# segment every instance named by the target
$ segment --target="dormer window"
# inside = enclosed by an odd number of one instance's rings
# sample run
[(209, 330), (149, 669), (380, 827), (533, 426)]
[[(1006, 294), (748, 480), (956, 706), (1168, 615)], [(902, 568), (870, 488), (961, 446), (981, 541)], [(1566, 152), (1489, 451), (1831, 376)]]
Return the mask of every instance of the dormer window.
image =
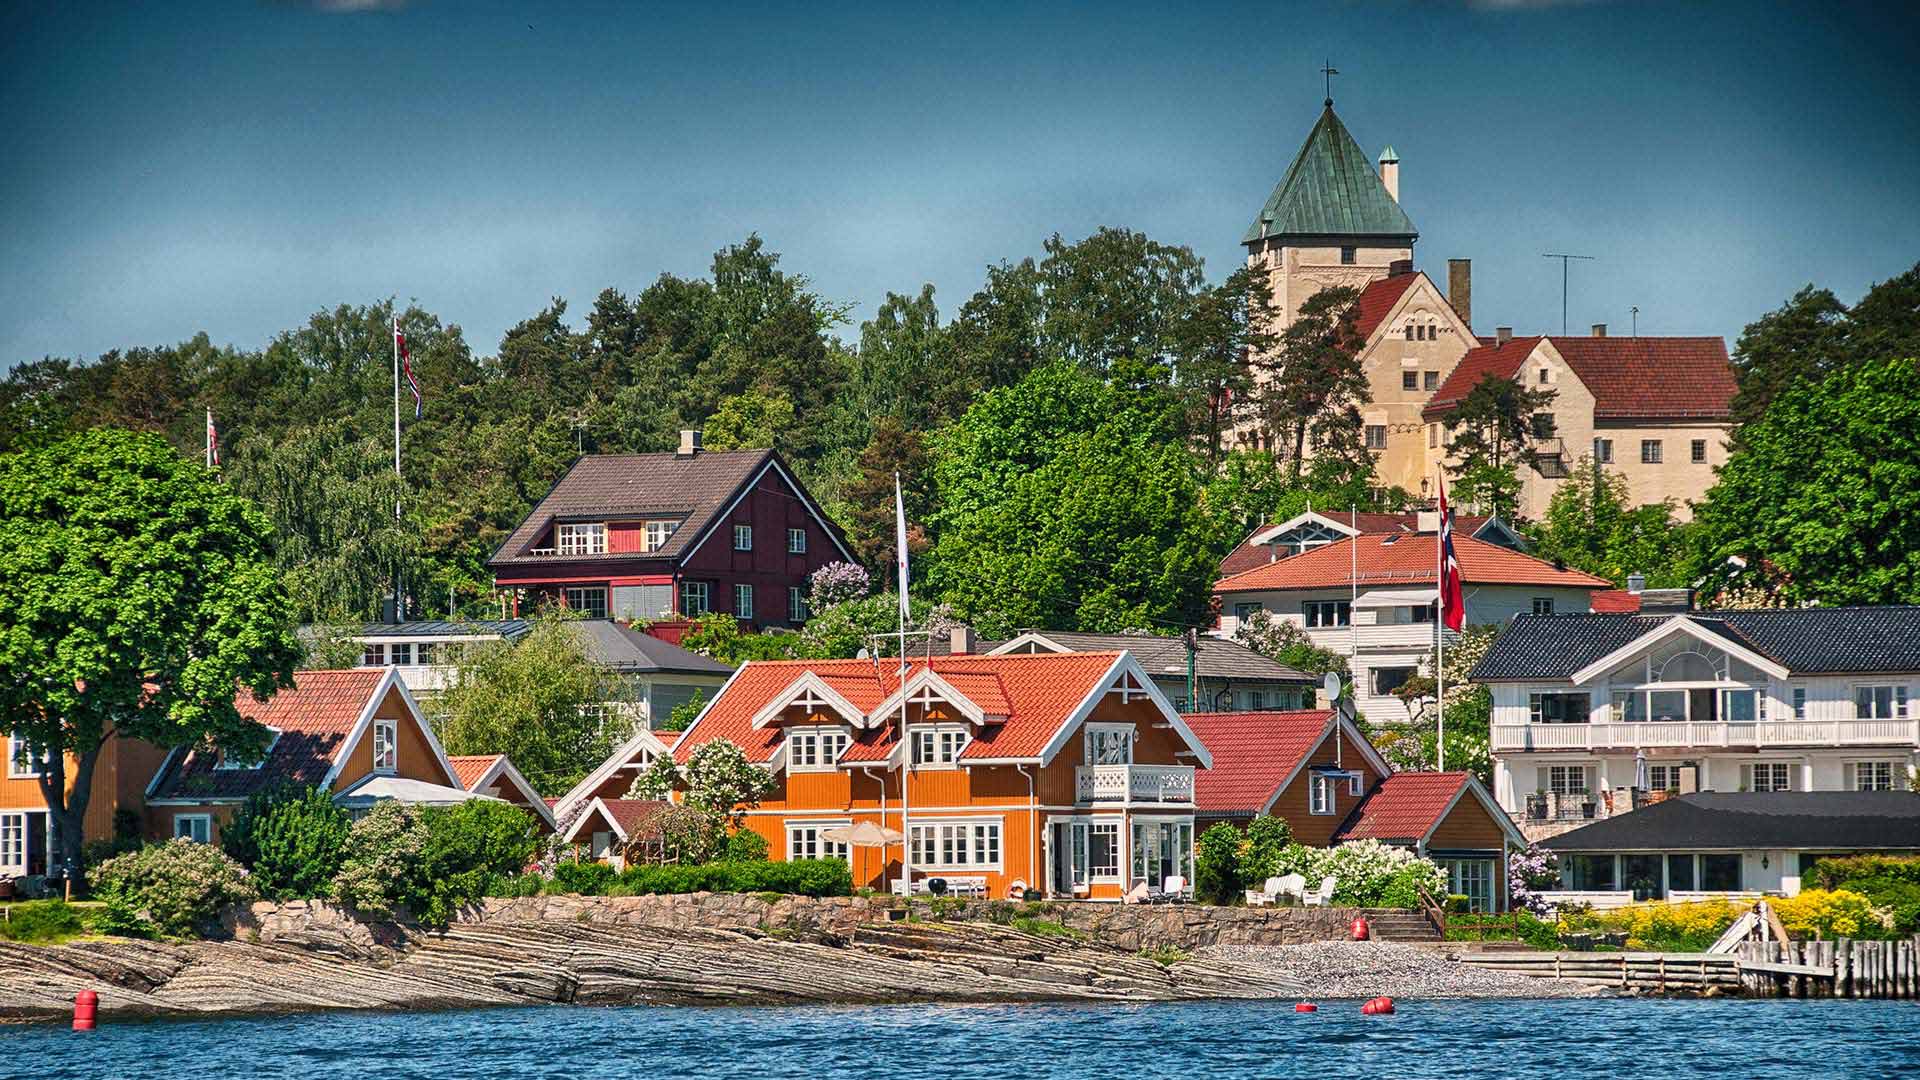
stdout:
[(794, 771), (820, 771), (832, 769), (851, 741), (848, 729), (836, 727), (790, 728), (786, 737), (788, 767)]
[(957, 763), (969, 740), (969, 736), (965, 728), (941, 726), (915, 729), (912, 733), (913, 763), (919, 766), (952, 767)]
[(644, 528), (644, 551), (649, 552), (657, 551), (663, 548), (671, 538), (677, 529), (677, 523), (672, 521), (647, 521)]
[(397, 723), (394, 719), (376, 718), (372, 726), (372, 771), (385, 774), (391, 774), (397, 771)]
[(268, 743), (261, 753), (251, 760), (237, 759), (223, 752), (215, 767), (217, 771), (230, 771), (251, 770), (260, 768), (279, 740), (281, 733), (278, 729), (269, 728), (270, 736)]
[(555, 548), (558, 555), (589, 555), (604, 554), (607, 549), (607, 530), (604, 522), (585, 523), (563, 523), (556, 526), (555, 535)]

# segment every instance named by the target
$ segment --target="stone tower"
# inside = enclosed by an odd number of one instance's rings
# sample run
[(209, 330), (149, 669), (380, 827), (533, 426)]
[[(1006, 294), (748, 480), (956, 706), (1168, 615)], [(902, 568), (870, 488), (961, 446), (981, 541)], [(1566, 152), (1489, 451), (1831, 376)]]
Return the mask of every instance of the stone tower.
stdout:
[(1250, 265), (1267, 270), (1281, 321), (1278, 330), (1290, 324), (1304, 301), (1323, 288), (1346, 285), (1358, 288), (1388, 276), (1395, 262), (1410, 261), (1418, 232), (1397, 201), (1399, 159), (1390, 147), (1381, 153), (1378, 173), (1336, 114), (1329, 99), (1305, 142), (1243, 238)]

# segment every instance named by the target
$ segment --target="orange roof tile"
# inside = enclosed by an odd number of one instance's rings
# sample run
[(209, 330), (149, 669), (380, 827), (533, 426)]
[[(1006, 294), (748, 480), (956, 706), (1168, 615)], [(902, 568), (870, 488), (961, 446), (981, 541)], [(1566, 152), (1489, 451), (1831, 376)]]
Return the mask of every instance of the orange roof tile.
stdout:
[(1183, 718), (1213, 756), (1213, 766), (1196, 772), (1196, 809), (1203, 814), (1255, 814), (1265, 807), (1281, 785), (1324, 738), (1333, 715), (1331, 709), (1183, 714)]
[(1355, 327), (1361, 339), (1369, 339), (1405, 294), (1423, 275), (1419, 273), (1407, 273), (1376, 280), (1365, 286), (1355, 304)]
[(280, 690), (265, 702), (256, 701), (249, 690), (237, 692), (235, 705), (242, 716), (280, 732), (260, 768), (217, 770), (217, 755), (201, 750), (172, 755), (154, 792), (155, 797), (170, 798), (204, 797), (217, 798), (241, 797), (281, 784), (318, 784), (325, 776), (385, 674), (384, 668), (296, 671), (295, 686)]
[(1729, 416), (1737, 382), (1723, 340), (1717, 337), (1609, 337), (1533, 336), (1471, 349), (1459, 362), (1422, 410), (1425, 419), (1438, 419), (1457, 406), (1478, 383), (1487, 377), (1512, 378), (1541, 342), (1548, 340), (1594, 397), (1594, 417), (1612, 419), (1655, 418), (1721, 419)]
[(490, 755), (469, 755), (449, 756), (449, 760), (462, 787), (471, 790), (479, 779), (504, 755), (494, 754)]
[(1402, 772), (1386, 777), (1363, 797), (1332, 837), (1335, 843), (1369, 838), (1385, 841), (1413, 841), (1423, 838), (1433, 829), (1469, 779), (1467, 771), (1449, 772)]
[[(1359, 533), (1419, 533), (1418, 512), (1392, 513), (1385, 512), (1315, 511), (1321, 516), (1356, 529)], [(1218, 572), (1220, 577), (1230, 576), (1277, 560), (1270, 545), (1253, 543), (1254, 538), (1284, 523), (1272, 522), (1257, 527), (1223, 559)], [(1473, 536), (1491, 519), (1488, 515), (1455, 514), (1455, 531), (1457, 536)]]
[(1594, 613), (1637, 613), (1640, 609), (1640, 595), (1621, 589), (1595, 591), (1590, 597), (1590, 610)]
[[(1406, 536), (1365, 534), (1323, 546), (1223, 579), (1215, 585), (1215, 593), (1325, 588), (1345, 586), (1355, 581), (1353, 546), (1358, 546), (1357, 581), (1362, 586), (1403, 585), (1430, 585), (1436, 582), (1437, 535), (1431, 533)], [(1466, 584), (1554, 586), (1595, 589), (1611, 588), (1611, 582), (1578, 570), (1560, 569), (1542, 560), (1455, 532), (1454, 547)]]

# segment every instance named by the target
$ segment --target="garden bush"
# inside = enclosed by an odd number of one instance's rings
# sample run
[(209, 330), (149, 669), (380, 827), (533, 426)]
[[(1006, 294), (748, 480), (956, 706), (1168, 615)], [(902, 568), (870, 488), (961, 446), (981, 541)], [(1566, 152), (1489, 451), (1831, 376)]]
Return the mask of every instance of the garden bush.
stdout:
[(1661, 951), (1700, 952), (1711, 946), (1749, 905), (1718, 901), (1683, 903), (1649, 901), (1607, 911), (1563, 912), (1562, 929), (1574, 933), (1626, 933), (1628, 947)]
[(340, 870), (332, 883), (336, 897), (365, 916), (394, 919), (403, 909), (424, 926), (445, 927), (459, 908), (498, 890), (499, 880), (524, 871), (538, 848), (537, 828), (530, 814), (510, 804), (476, 799), (453, 807), (414, 808), (389, 801), (378, 805), (350, 829)]
[(767, 840), (759, 834), (747, 829), (738, 829), (727, 840), (722, 857), (724, 861), (739, 862), (766, 862), (769, 854), (769, 846)]
[(1808, 876), (1809, 882), (1823, 889), (1845, 889), (1865, 896), (1873, 905), (1889, 914), (1894, 932), (1900, 935), (1920, 934), (1920, 857), (1856, 856), (1819, 860)]
[(1241, 831), (1228, 822), (1218, 822), (1202, 832), (1197, 841), (1194, 859), (1196, 897), (1203, 902), (1229, 905), (1242, 895), (1243, 886), (1239, 874), (1239, 849), (1243, 839)]
[(250, 870), (255, 887), (268, 899), (323, 898), (331, 895), (333, 878), (339, 873), (352, 820), (349, 813), (334, 803), (329, 793), (311, 786), (278, 788), (251, 796), (230, 824), (221, 830), (222, 848)]
[(847, 864), (841, 859), (803, 859), (786, 862), (718, 862), (695, 865), (632, 866), (620, 874), (618, 883), (608, 891), (615, 895), (676, 894), (699, 892), (764, 892), (818, 897), (851, 895), (852, 880)]
[(554, 865), (549, 891), (559, 893), (583, 895), (603, 895), (616, 883), (620, 875), (611, 865), (595, 862), (564, 861)]
[(1318, 887), (1329, 875), (1336, 879), (1333, 903), (1344, 906), (1414, 909), (1419, 906), (1419, 892), (1423, 889), (1432, 897), (1444, 896), (1448, 885), (1446, 872), (1433, 862), (1415, 856), (1412, 852), (1368, 839), (1324, 849), (1291, 844), (1279, 853), (1275, 866), (1281, 874), (1299, 873), (1310, 890)]
[(1270, 877), (1277, 876), (1282, 854), (1293, 842), (1291, 828), (1283, 818), (1272, 816), (1257, 816), (1248, 825), (1238, 851), (1238, 877), (1245, 886), (1260, 886)]
[(1867, 896), (1851, 890), (1806, 889), (1794, 897), (1771, 900), (1770, 905), (1786, 930), (1797, 938), (1831, 939), (1838, 937), (1865, 938), (1885, 938), (1894, 931), (1893, 919), (1890, 913), (1877, 909)]
[(4, 921), (0, 921), (0, 938), (29, 943), (51, 943), (80, 934), (85, 928), (79, 909), (61, 900), (54, 899), (26, 902), (13, 905)]
[(244, 867), (216, 847), (181, 838), (111, 858), (88, 871), (89, 885), (111, 905), (117, 902), (137, 910), (140, 922), (163, 936), (185, 936), (211, 924), (224, 906), (256, 900), (257, 894)]

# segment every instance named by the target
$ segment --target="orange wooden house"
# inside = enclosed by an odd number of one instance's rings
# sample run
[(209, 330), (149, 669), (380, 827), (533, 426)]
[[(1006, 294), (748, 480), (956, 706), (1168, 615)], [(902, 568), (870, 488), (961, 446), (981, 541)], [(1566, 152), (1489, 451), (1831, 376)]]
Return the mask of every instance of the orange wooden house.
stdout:
[[(998, 896), (1031, 887), (1052, 896), (1119, 899), (1142, 883), (1159, 890), (1172, 875), (1192, 881), (1195, 772), (1212, 761), (1207, 749), (1129, 653), (1093, 652), (1060, 654), (954, 655), (912, 660), (903, 673), (897, 660), (755, 661), (739, 669), (671, 749), (680, 762), (713, 740), (728, 740), (776, 777), (773, 791), (745, 819), (777, 859), (847, 858), (857, 885), (880, 887), (908, 878), (919, 888), (931, 877)], [(642, 732), (555, 806), (563, 821), (583, 802), (622, 794), (644, 759), (660, 751), (658, 737)], [(880, 825), (905, 839), (882, 846), (852, 847), (829, 838), (829, 831), (859, 823)]]
[[(9, 736), (5, 771), (0, 777), (0, 878), (38, 877), (49, 872), (53, 858), (51, 815), (39, 783), (44, 761), (22, 740)], [(104, 745), (96, 762), (82, 832), (87, 842), (115, 836), (115, 817), (123, 812), (140, 817), (144, 826), (144, 791), (167, 751), (144, 741), (114, 737)], [(65, 766), (66, 790), (70, 796), (78, 760), (69, 754)]]

